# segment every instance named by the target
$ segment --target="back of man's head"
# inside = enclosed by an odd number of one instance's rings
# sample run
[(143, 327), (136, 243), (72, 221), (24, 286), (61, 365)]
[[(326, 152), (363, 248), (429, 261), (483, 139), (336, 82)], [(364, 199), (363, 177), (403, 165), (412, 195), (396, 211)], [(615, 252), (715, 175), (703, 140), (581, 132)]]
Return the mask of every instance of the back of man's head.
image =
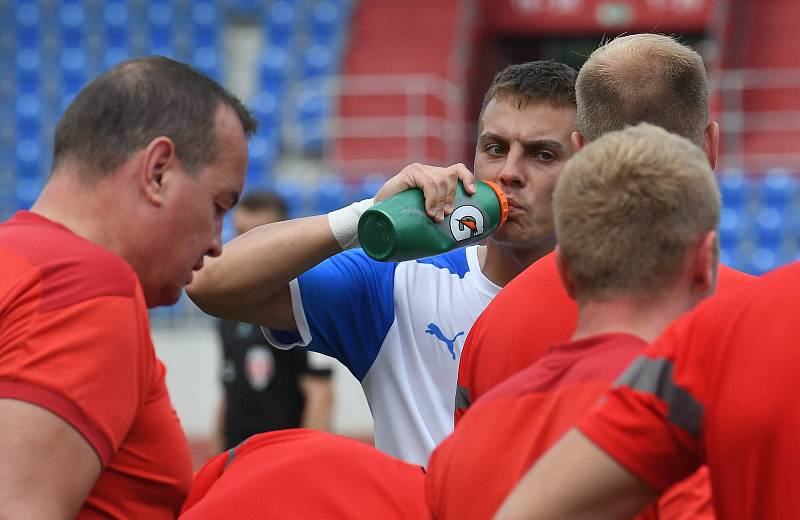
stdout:
[(699, 146), (703, 144), (704, 132), (709, 122), (707, 78), (702, 58), (692, 49), (667, 36), (655, 34), (635, 34), (617, 38), (606, 43), (592, 53), (579, 72), (576, 85), (578, 130), (586, 141), (592, 141), (609, 132), (642, 122), (651, 123), (690, 140)]
[(258, 226), (280, 221), (285, 220), (288, 215), (288, 210), (286, 202), (283, 198), (276, 193), (269, 191), (252, 191), (245, 194), (242, 199), (238, 203), (233, 215), (233, 222), (238, 234), (242, 234)]
[(650, 302), (659, 294), (672, 288), (685, 267), (687, 254), (701, 238), (718, 227), (720, 208), (720, 196), (713, 173), (703, 152), (687, 140), (650, 124), (640, 124), (621, 131), (610, 132), (589, 144), (569, 160), (558, 181), (553, 200), (556, 233), (560, 253), (567, 264), (578, 302), (627, 296)]
[(218, 152), (216, 140), (215, 125), (217, 110), (223, 106), (228, 107), (237, 115), (246, 136), (252, 135), (256, 128), (256, 121), (240, 101), (211, 79), (187, 65), (164, 57), (151, 56), (128, 60), (107, 71), (79, 92), (58, 123), (55, 133), (53, 166), (54, 170), (64, 161), (73, 161), (78, 165), (82, 178), (90, 182), (115, 170), (125, 162), (133, 152), (146, 146), (156, 137), (167, 136), (174, 142), (177, 154), (185, 170), (192, 175), (197, 169), (214, 161)]
[(521, 64), (510, 65), (495, 75), (491, 84), (484, 97), (481, 114), (491, 100), (510, 99), (517, 104), (519, 108), (523, 108), (531, 101), (545, 101), (557, 107), (575, 107), (576, 103), (575, 83), (577, 76), (577, 72), (569, 66), (555, 61), (534, 61)]

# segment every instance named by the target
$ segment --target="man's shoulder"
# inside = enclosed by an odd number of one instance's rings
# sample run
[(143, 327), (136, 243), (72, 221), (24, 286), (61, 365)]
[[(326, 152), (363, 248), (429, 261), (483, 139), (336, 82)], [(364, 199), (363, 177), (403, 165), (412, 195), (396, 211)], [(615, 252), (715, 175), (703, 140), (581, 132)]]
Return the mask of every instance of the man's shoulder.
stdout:
[(122, 258), (99, 246), (76, 235), (62, 226), (50, 222), (38, 216), (32, 216), (26, 219), (15, 218), (0, 226), (0, 255), (6, 264), (16, 266), (15, 279), (25, 278), (32, 284), (41, 286), (41, 296), (44, 308), (58, 308), (96, 297), (113, 295), (134, 296), (138, 280), (132, 268)]
[(471, 269), (468, 255), (473, 254), (478, 246), (469, 246), (471, 247), (457, 249), (449, 252), (434, 256), (420, 259), (403, 262), (400, 264), (409, 269), (425, 271), (435, 268), (447, 272), (452, 275), (456, 275), (459, 279), (463, 279)]

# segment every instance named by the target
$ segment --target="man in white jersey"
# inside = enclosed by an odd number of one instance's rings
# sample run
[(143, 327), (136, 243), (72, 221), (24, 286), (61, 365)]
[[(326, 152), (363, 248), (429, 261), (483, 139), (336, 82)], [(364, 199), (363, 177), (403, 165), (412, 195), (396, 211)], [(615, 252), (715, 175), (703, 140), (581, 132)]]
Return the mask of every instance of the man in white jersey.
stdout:
[(224, 318), (261, 324), (271, 344), (285, 349), (300, 345), (340, 360), (362, 384), (374, 418), (376, 447), (410, 463), (425, 465), (434, 446), (453, 430), (454, 397), (461, 346), (472, 324), (502, 286), (554, 247), (551, 199), (557, 177), (573, 152), (569, 135), (576, 129), (575, 71), (564, 64), (542, 61), (510, 66), (496, 75), (485, 97), (481, 111), (474, 167), (476, 177), (498, 183), (509, 200), (508, 222), (489, 238), (485, 246), (472, 246), (422, 260), (393, 263), (375, 262), (357, 248), (356, 224), (361, 213), (372, 204), (415, 186), (423, 191), (429, 216), (439, 222), (452, 211), (456, 182), (462, 180), (468, 193), (475, 193), (473, 174), (461, 163), (445, 168), (413, 164), (386, 182), (374, 197), (329, 214), (264, 225), (233, 240), (220, 258), (211, 259), (186, 292), (206, 312)]

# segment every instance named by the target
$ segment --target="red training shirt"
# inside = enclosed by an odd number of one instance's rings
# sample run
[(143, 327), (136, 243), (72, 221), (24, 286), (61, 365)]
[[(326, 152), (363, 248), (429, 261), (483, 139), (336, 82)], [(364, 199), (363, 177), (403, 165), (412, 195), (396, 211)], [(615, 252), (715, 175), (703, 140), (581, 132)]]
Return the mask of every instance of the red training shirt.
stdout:
[[(631, 361), (644, 350), (646, 343), (638, 337), (627, 334), (603, 334), (551, 347), (539, 361), (500, 384), (478, 400), (451, 435), (435, 450), (429, 462), (426, 489), (428, 506), (436, 519), (490, 519), (519, 480), (534, 463), (544, 453), (590, 409)], [(672, 488), (657, 506), (653, 505), (639, 518), (656, 519), (682, 519), (713, 518), (707, 474), (703, 471)]]
[(797, 443), (800, 438), (800, 329), (797, 322), (800, 291), (800, 263), (795, 262), (735, 291), (702, 303), (696, 310), (677, 321), (624, 372), (608, 399), (578, 425), (593, 442), (657, 491), (665, 488), (705, 463), (709, 466), (717, 518), (773, 520), (796, 518), (800, 509), (800, 450)]
[(422, 467), (403, 462), (359, 441), (315, 430), (293, 429), (269, 432), (251, 437), (238, 447), (218, 455), (197, 472), (192, 488), (181, 515), (183, 520), (234, 518), (267, 520), (296, 518), (365, 519), (423, 519), (428, 517), (424, 500), (424, 473)]
[(40, 406), (59, 416), (81, 434), (97, 454), (103, 468), (77, 518), (175, 518), (187, 494), (191, 478), (191, 464), (187, 441), (172, 407), (164, 381), (165, 369), (154, 353), (143, 293), (135, 273), (123, 259), (33, 212), (21, 211), (0, 226), (0, 345), (0, 398), (16, 399)]
[[(505, 286), (490, 303), (471, 328), (463, 347), (459, 368), (454, 422), (458, 423), (466, 410), (477, 399), (499, 383), (528, 366), (544, 355), (550, 345), (568, 341), (576, 328), (578, 312), (577, 304), (567, 294), (561, 282), (555, 260), (555, 253), (550, 253), (534, 263)], [(717, 291), (723, 293), (753, 277), (720, 264)]]

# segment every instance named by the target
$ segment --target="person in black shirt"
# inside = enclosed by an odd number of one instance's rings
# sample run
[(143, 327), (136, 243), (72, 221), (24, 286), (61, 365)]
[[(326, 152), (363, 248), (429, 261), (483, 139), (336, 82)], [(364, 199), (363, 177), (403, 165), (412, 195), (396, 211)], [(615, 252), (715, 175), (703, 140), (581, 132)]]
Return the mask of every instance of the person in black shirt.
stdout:
[[(216, 443), (217, 452), (233, 448), (252, 435), (273, 430), (302, 427), (326, 430), (330, 428), (332, 401), (331, 369), (314, 369), (309, 366), (307, 351), (303, 349), (281, 350), (269, 345), (258, 326), (229, 320), (220, 320), (218, 325), (223, 351), (223, 361), (221, 377), (224, 387), (224, 398), (219, 412)], [(286, 203), (272, 192), (251, 192), (242, 199), (233, 214), (233, 222), (238, 235), (258, 226), (286, 219)]]

